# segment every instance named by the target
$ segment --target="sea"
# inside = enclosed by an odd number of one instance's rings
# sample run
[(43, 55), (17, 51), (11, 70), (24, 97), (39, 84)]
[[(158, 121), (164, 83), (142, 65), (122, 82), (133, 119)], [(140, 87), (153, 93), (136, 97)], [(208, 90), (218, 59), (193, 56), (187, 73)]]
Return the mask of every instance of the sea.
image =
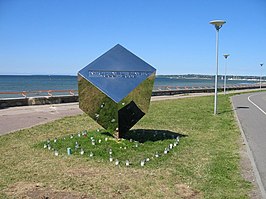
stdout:
[[(0, 75), (0, 99), (21, 97), (26, 96), (28, 97), (35, 96), (59, 95), (77, 94), (78, 87), (77, 82), (77, 76), (57, 75)], [(161, 75), (156, 77), (153, 90), (159, 90), (162, 88), (181, 87), (214, 87), (214, 79), (199, 79), (195, 78), (189, 79), (166, 76)], [(227, 80), (227, 86), (233, 85), (254, 84), (258, 83), (258, 81), (238, 80)], [(223, 80), (219, 80), (218, 83), (219, 86), (223, 86)]]

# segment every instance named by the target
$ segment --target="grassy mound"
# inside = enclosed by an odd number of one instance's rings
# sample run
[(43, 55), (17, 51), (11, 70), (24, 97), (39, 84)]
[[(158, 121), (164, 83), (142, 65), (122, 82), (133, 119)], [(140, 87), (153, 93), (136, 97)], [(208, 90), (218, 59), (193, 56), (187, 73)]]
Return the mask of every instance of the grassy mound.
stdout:
[[(202, 97), (152, 102), (149, 112), (134, 128), (127, 139), (117, 142), (111, 137), (103, 132), (95, 131), (99, 126), (86, 115), (81, 115), (73, 117), (68, 117), (49, 123), (2, 136), (0, 138), (0, 197), (27, 197), (38, 198), (50, 196), (56, 198), (66, 195), (79, 198), (184, 198), (247, 198), (251, 185), (242, 178), (240, 170), (239, 152), (240, 144), (240, 135), (232, 110), (228, 96), (219, 96), (219, 112), (218, 116), (213, 116), (213, 97)], [(176, 134), (180, 135), (180, 143), (166, 155), (162, 155), (164, 149), (174, 143)], [(109, 148), (112, 148), (114, 159), (120, 159), (120, 166), (115, 166), (114, 162), (109, 161)], [(51, 148), (59, 151), (59, 156), (54, 156), (54, 151), (42, 148), (50, 137)], [(85, 130), (89, 130), (87, 137), (78, 137), (77, 133)], [(85, 151), (84, 155), (80, 155), (81, 148), (75, 149), (76, 140)], [(140, 167), (140, 161), (146, 158), (151, 158), (144, 167)], [(66, 152), (67, 147), (73, 148), (74, 154), (68, 156)], [(94, 146), (91, 142), (91, 136), (97, 143), (101, 138), (101, 143)], [(157, 151), (161, 154), (159, 158), (152, 159)], [(126, 159), (132, 163), (129, 167), (125, 166)], [(94, 156), (90, 159), (89, 155), (90, 151), (94, 152)], [(58, 141), (54, 144), (53, 140), (57, 137)], [(75, 141), (70, 138), (73, 133)], [(164, 134), (170, 136), (163, 139)], [(159, 137), (154, 137), (155, 131)], [(109, 141), (104, 142), (107, 136)], [(138, 143), (138, 148), (133, 146)]]

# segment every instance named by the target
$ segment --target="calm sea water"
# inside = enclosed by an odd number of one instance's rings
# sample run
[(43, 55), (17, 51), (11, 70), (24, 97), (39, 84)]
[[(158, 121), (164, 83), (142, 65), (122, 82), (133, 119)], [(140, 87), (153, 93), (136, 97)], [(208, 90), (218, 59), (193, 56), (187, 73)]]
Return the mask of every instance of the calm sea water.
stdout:
[[(16, 92), (29, 91), (52, 90), (78, 90), (77, 81), (77, 76), (50, 76), (46, 75), (40, 76), (28, 76), (18, 75), (20, 76), (12, 75), (0, 75), (0, 92)], [(160, 76), (155, 79), (154, 89), (156, 89), (160, 86), (168, 86), (189, 87), (193, 87), (214, 86), (214, 80), (204, 79), (180, 79), (165, 77)], [(258, 83), (256, 82), (247, 81), (239, 80), (229, 80), (226, 84), (231, 85), (247, 84)], [(8, 94), (0, 94), (0, 98), (15, 97), (22, 96), (20, 95), (17, 96)], [(39, 95), (43, 95), (43, 93), (34, 92), (36, 93), (28, 94), (32, 96)], [(223, 81), (221, 79), (218, 84), (223, 85)], [(60, 94), (66, 94), (65, 92)]]
[(20, 75), (18, 76), (0, 75), (0, 92), (7, 91), (28, 91), (49, 90), (69, 90), (71, 89), (76, 90), (77, 88), (77, 77), (75, 76), (26, 76)]

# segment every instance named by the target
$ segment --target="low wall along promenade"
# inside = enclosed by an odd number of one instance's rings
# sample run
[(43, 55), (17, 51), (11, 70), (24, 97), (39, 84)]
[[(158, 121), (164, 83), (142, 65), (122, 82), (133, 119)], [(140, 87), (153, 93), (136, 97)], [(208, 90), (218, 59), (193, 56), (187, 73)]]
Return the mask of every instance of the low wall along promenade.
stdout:
[(69, 103), (74, 102), (78, 102), (78, 96), (76, 95), (74, 96), (47, 96), (39, 97), (19, 98), (1, 99), (0, 102), (0, 109), (9, 107), (22, 106), (40, 105), (49, 104)]
[[(47, 104), (52, 104), (69, 103), (78, 102), (78, 95), (59, 95), (55, 96), (47, 95), (49, 96), (27, 97), (28, 96), (17, 98), (9, 98), (5, 99), (5, 98), (1, 99), (0, 97), (0, 109), (11, 107), (20, 106), (42, 105)], [(152, 92), (152, 96), (176, 95), (180, 94), (195, 93), (210, 93), (214, 92), (214, 88), (212, 87), (206, 87), (202, 88), (202, 87), (193, 88), (184, 87), (182, 88), (165, 86)], [(260, 85), (242, 85), (240, 86), (233, 86), (227, 87), (227, 91), (234, 90), (255, 89), (261, 88), (258, 86)], [(219, 87), (217, 91), (223, 91), (223, 87)], [(266, 87), (265, 83), (262, 87), (262, 88), (266, 88)]]

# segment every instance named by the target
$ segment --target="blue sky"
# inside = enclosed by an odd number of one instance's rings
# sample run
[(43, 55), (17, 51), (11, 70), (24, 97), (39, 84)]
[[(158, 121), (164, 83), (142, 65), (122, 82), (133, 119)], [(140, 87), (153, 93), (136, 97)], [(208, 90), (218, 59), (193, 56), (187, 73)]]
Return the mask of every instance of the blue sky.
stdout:
[(260, 63), (265, 62), (262, 75), (266, 76), (266, 0), (260, 0), (130, 0), (45, 0), (0, 0), (0, 74), (47, 74), (76, 75), (78, 71), (118, 43), (146, 61), (157, 69), (157, 74), (215, 74), (215, 28), (208, 22), (215, 19), (223, 19), (227, 22), (220, 31), (219, 74), (224, 74), (225, 61), (222, 55), (226, 53), (231, 54), (228, 60), (228, 73), (235, 75), (260, 75)]

